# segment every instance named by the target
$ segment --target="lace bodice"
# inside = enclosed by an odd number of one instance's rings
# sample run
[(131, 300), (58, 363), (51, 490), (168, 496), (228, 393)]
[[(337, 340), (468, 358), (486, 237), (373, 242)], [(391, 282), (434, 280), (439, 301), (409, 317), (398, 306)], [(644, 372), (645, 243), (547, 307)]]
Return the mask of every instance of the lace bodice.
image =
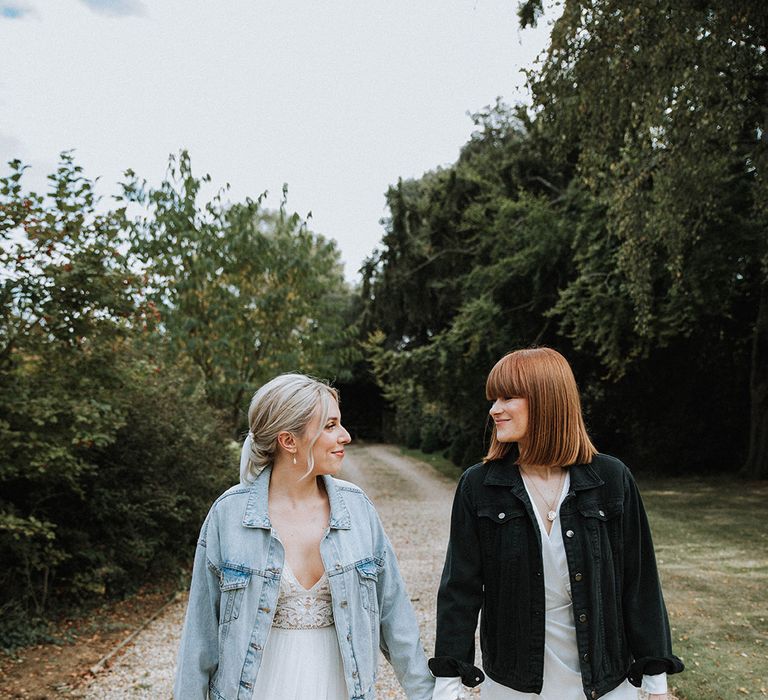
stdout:
[(272, 626), (284, 629), (310, 629), (326, 627), (334, 624), (330, 588), (326, 572), (310, 589), (304, 588), (298, 581), (286, 561), (283, 568), (283, 575), (280, 582), (280, 590)]

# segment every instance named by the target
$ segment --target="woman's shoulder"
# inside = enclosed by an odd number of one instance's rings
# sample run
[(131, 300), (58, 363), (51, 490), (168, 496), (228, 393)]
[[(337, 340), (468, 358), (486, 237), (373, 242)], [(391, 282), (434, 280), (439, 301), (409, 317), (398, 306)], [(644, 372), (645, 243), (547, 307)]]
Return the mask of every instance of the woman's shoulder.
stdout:
[(597, 453), (588, 465), (604, 482), (611, 482), (624, 483), (631, 480), (631, 472), (625, 463), (617, 457), (602, 453)]
[(328, 477), (336, 490), (341, 494), (345, 501), (349, 500), (352, 503), (359, 503), (364, 506), (373, 508), (373, 504), (364, 490), (357, 485), (351, 482), (331, 476)]
[(624, 462), (614, 456), (603, 453), (597, 453), (593, 458), (590, 465), (597, 470), (609, 472), (623, 472), (628, 469)]
[(460, 488), (465, 488), (471, 485), (480, 484), (484, 482), (488, 472), (495, 463), (500, 462), (500, 460), (493, 460), (485, 462), (479, 462), (464, 469), (459, 479), (459, 484)]
[(211, 506), (210, 512), (232, 508), (244, 508), (252, 488), (251, 485), (239, 483), (232, 486), (218, 496)]

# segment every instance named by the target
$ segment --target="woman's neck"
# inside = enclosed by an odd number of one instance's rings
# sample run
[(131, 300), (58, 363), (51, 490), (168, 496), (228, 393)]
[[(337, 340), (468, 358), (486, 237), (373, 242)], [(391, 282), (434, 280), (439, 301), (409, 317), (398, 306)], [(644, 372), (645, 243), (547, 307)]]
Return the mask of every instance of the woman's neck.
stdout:
[(545, 481), (552, 479), (559, 480), (564, 469), (564, 467), (559, 466), (524, 464), (520, 463), (519, 466), (521, 472), (530, 477), (537, 477)]
[(276, 497), (295, 503), (307, 502), (323, 496), (322, 488), (317, 478), (312, 476), (305, 476), (307, 468), (303, 465), (294, 465), (291, 459), (285, 458), (276, 460), (272, 468), (270, 480), (270, 498)]

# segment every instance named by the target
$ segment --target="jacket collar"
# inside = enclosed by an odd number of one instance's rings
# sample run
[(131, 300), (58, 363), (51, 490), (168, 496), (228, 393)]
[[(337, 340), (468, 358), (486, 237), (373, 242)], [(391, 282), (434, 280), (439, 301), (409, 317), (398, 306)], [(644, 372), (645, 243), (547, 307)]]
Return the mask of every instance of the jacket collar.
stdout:
[[(272, 525), (268, 513), (268, 494), (272, 468), (268, 466), (256, 477), (250, 487), (248, 499), (242, 521), (243, 527), (271, 529)], [(329, 498), (330, 508), (330, 528), (335, 529), (351, 529), (351, 519), (342, 494), (335, 479), (329, 475), (322, 475), (323, 483)]]
[[(482, 484), (492, 486), (505, 486), (509, 487), (520, 496), (525, 490), (519, 468), (516, 462), (519, 453), (515, 446), (506, 456), (501, 459), (488, 462), (488, 470)], [(603, 486), (604, 482), (590, 464), (577, 464), (569, 467), (571, 483), (570, 490), (574, 492)]]

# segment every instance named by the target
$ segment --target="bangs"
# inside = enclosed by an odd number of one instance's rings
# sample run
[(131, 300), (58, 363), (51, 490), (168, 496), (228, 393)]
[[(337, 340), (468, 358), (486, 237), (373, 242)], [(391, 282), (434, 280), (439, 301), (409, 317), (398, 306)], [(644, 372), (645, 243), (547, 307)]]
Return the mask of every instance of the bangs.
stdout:
[(529, 388), (524, 374), (521, 370), (520, 356), (516, 353), (509, 353), (499, 360), (489, 373), (486, 383), (486, 398), (490, 401), (498, 398), (529, 397)]

